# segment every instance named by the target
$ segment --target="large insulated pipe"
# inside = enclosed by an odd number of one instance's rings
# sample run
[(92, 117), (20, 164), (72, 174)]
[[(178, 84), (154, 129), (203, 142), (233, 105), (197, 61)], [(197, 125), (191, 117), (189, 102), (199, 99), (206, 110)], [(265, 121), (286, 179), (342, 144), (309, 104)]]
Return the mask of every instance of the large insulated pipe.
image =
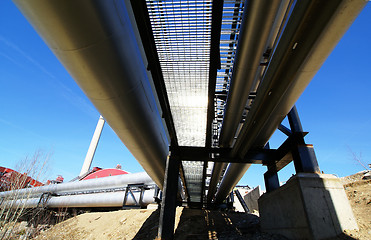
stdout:
[(81, 177), (85, 174), (89, 172), (90, 167), (93, 160), (98, 143), (104, 126), (105, 121), (103, 117), (101, 116), (100, 116), (94, 133), (90, 144), (84, 161), (83, 166), (80, 172), (79, 177)]
[[(272, 26), (275, 22), (277, 13), (281, 5), (281, 1), (259, 0), (246, 0), (242, 20), (235, 59), (233, 67), (232, 79), (226, 105), (222, 128), (220, 138), (220, 147), (231, 147), (235, 134), (240, 123), (243, 112), (247, 101), (250, 94), (250, 90), (255, 78), (257, 70), (260, 68), (260, 61), (266, 49), (266, 44), (270, 35)], [(216, 186), (219, 181), (226, 164), (216, 162), (214, 165), (208, 192), (208, 202), (210, 202), (216, 191)]]
[[(125, 202), (125, 195), (125, 191), (110, 192), (102, 193), (96, 193), (75, 195), (59, 196), (52, 196), (48, 199), (43, 207), (51, 208), (72, 207), (80, 208), (85, 207), (122, 207), (124, 204), (130, 206), (135, 205), (139, 205), (143, 207), (151, 203), (154, 203), (154, 196), (155, 192), (154, 188), (149, 190), (145, 190), (142, 194), (140, 191), (132, 191), (132, 194), (128, 192)], [(40, 198), (29, 198), (27, 199), (7, 200), (1, 203), (2, 208), (37, 208), (40, 202)]]
[(13, 0), (17, 6), (47, 44), (108, 123), (145, 170), (161, 189), (163, 184), (166, 157), (168, 153), (168, 142), (162, 122), (151, 87), (149, 79), (150, 73), (146, 68), (148, 63), (143, 50), (129, 0), (98, 0), (94, 1), (86, 0), (65, 0), (61, 1), (49, 0)]
[[(251, 148), (262, 148), (266, 143), (293, 106), (308, 84), (351, 24), (366, 4), (364, 0), (322, 1), (301, 0), (296, 3), (289, 20), (265, 74), (261, 85), (258, 90), (256, 98), (231, 154), (243, 158)], [(216, 197), (216, 202), (222, 202), (246, 172), (248, 164), (230, 164), (222, 181)]]
[(237, 50), (233, 67), (232, 78), (226, 104), (222, 127), (220, 135), (220, 147), (231, 147), (235, 134), (240, 123), (243, 112), (247, 101), (250, 94), (250, 90), (257, 71), (260, 66), (261, 59), (265, 51), (265, 47), (281, 1), (261, 0), (246, 0), (240, 32), (238, 41)]
[(142, 172), (140, 173), (128, 174), (112, 176), (108, 177), (85, 180), (74, 182), (70, 182), (58, 184), (54, 184), (38, 187), (21, 189), (12, 191), (0, 192), (0, 199), (9, 199), (30, 197), (39, 196), (45, 193), (52, 193), (61, 194), (81, 192), (100, 190), (105, 190), (116, 189), (125, 187), (130, 184), (138, 184), (151, 185), (155, 183), (153, 181), (146, 172)]

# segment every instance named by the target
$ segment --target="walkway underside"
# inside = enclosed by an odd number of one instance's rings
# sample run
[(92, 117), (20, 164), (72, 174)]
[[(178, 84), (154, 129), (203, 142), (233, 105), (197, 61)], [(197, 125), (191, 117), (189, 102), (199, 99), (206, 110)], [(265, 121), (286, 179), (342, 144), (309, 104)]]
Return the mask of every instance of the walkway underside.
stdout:
[[(13, 0), (134, 156), (160, 188), (170, 184), (165, 181), (173, 179), (176, 183), (164, 191), (165, 198), (175, 206), (177, 191), (181, 190), (182, 201), (192, 206), (202, 207), (208, 204), (223, 202), (251, 164), (262, 164), (267, 166), (265, 177), (268, 192), (278, 187), (277, 172), (293, 160), (297, 172), (315, 172), (319, 170), (312, 146), (305, 144), (303, 131), (294, 105), (297, 100), (337, 43), (366, 4), (364, 0), (340, 0), (326, 1), (318, 0), (282, 1), (260, 0), (191, 1), (109, 0), (91, 1)], [(287, 140), (277, 149), (269, 149), (268, 140), (278, 128), (287, 135)], [(287, 127), (280, 124), (287, 115), (291, 126)]]

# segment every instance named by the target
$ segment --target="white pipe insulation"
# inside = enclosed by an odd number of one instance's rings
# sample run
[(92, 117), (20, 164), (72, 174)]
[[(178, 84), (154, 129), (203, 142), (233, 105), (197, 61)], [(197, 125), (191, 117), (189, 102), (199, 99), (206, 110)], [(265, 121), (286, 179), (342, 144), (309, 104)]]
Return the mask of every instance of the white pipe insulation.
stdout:
[[(118, 191), (116, 192), (101, 193), (83, 194), (78, 195), (56, 196), (52, 196), (46, 203), (44, 207), (50, 208), (71, 207), (77, 207), (75, 208), (84, 207), (121, 207), (124, 205), (125, 195), (125, 191)], [(154, 197), (155, 189), (144, 190), (141, 202), (140, 199), (141, 191), (133, 191), (133, 195), (130, 193), (128, 193), (127, 198), (125, 204), (131, 206), (139, 204), (141, 206), (146, 206), (149, 204), (154, 202)], [(27, 198), (29, 199), (6, 200), (2, 202), (1, 207), (8, 208), (36, 208), (40, 202), (40, 198)]]
[(149, 177), (148, 173), (143, 172), (137, 173), (120, 175), (101, 178), (92, 179), (75, 182), (71, 182), (59, 184), (55, 184), (38, 187), (21, 189), (12, 191), (0, 192), (0, 199), (11, 199), (28, 198), (41, 196), (44, 193), (48, 193), (63, 194), (81, 192), (101, 190), (105, 190), (121, 188), (125, 187), (129, 184), (138, 184), (151, 185), (155, 184), (153, 180)]
[(64, 66), (114, 131), (145, 170), (161, 189), (164, 181), (165, 164), (169, 145), (162, 119), (162, 112), (151, 86), (151, 74), (148, 61), (145, 55), (129, 0), (66, 1), (42, 0), (25, 1), (21, 0), (12, 0)]

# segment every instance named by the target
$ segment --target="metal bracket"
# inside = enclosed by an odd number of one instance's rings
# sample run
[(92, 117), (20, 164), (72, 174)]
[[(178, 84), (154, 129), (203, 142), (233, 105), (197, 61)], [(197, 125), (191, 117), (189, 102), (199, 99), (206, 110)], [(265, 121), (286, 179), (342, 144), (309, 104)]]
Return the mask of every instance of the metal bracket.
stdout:
[(291, 130), (281, 124), (278, 129), (288, 136), (285, 142), (277, 149), (278, 153), (276, 156), (276, 159), (272, 159), (266, 163), (268, 170), (264, 175), (265, 182), (267, 193), (276, 189), (280, 186), (277, 172), (282, 169), (292, 161), (294, 161), (295, 169), (297, 173), (302, 172), (309, 172), (311, 173), (320, 172), (317, 160), (314, 152), (313, 145), (306, 144), (304, 138), (307, 133), (302, 131), (303, 130), (298, 113), (295, 105), (291, 110), (287, 116), (289, 121), (290, 126)]
[(47, 206), (47, 204), (48, 200), (52, 197), (50, 196), (55, 196), (55, 194), (50, 192), (44, 192), (46, 193), (42, 193), (42, 195), (41, 195), (37, 205), (37, 208), (45, 209)]
[[(130, 194), (136, 204), (134, 206), (139, 207), (143, 205), (143, 198), (145, 190), (148, 190), (148, 186), (147, 188), (144, 184), (128, 184), (125, 190), (125, 194), (123, 204), (123, 208), (124, 208), (129, 205), (126, 204), (128, 199), (128, 197)], [(133, 192), (133, 189), (140, 189), (140, 194), (139, 201), (137, 201)], [(132, 207), (134, 207), (133, 206), (129, 206)]]

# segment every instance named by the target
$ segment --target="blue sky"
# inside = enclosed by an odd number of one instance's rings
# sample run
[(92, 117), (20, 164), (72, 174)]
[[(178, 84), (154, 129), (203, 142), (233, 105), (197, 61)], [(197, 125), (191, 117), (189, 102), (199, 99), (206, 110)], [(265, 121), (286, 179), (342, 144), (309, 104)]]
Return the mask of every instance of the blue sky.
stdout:
[[(0, 166), (15, 167), (16, 163), (40, 150), (52, 154), (49, 164), (50, 169), (48, 178), (55, 178), (57, 174), (61, 174), (68, 180), (79, 174), (97, 122), (99, 114), (67, 72), (16, 8), (11, 1), (4, 0), (0, 2), (0, 92)], [(350, 149), (357, 154), (362, 154), (362, 160), (366, 163), (371, 163), (371, 141), (369, 137), (371, 130), (371, 70), (371, 64), (368, 58), (371, 54), (370, 44), (371, 34), (371, 7), (369, 3), (345, 35), (308, 87), (297, 103), (304, 130), (309, 132), (306, 142), (314, 145), (321, 170), (341, 176), (348, 175), (362, 170), (362, 167), (353, 160)], [(106, 123), (94, 160), (93, 165), (105, 168), (114, 167), (118, 162), (129, 172), (143, 171), (141, 167)], [(239, 183), (253, 186), (263, 183), (263, 175), (267, 168), (260, 166), (252, 166)], [(294, 172), (292, 164), (279, 173), (281, 181), (285, 181)], [(280, 132), (273, 136), (271, 145), (277, 147), (284, 138)]]

